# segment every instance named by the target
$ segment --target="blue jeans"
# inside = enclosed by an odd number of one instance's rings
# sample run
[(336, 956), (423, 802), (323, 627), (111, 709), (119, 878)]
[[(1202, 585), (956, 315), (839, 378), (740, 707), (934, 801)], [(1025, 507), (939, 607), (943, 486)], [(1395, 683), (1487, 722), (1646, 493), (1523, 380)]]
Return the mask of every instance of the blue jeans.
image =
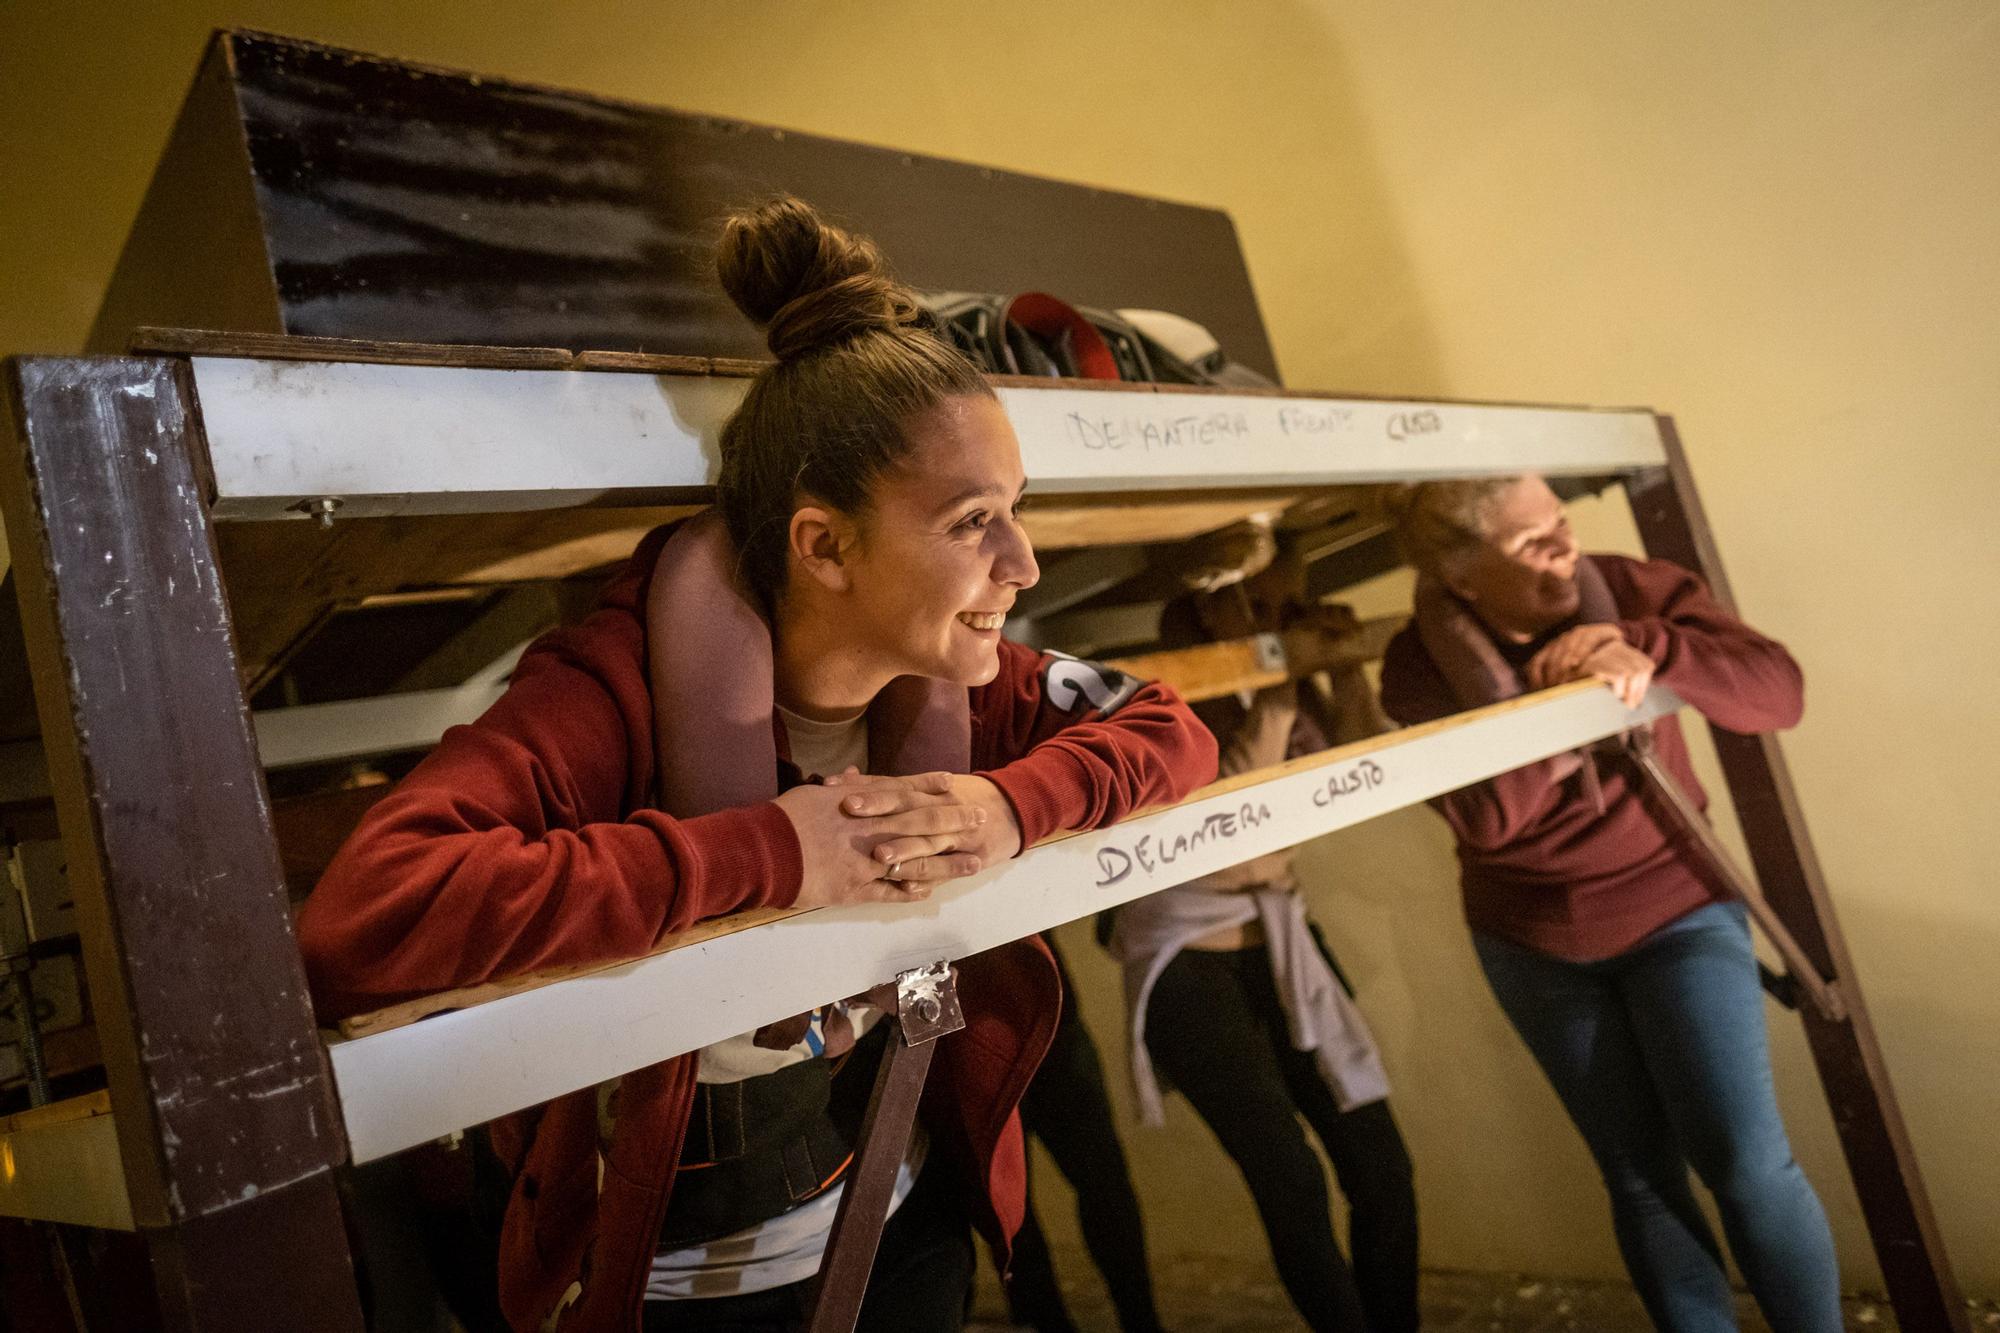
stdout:
[(1739, 903), (1713, 903), (1663, 927), (1620, 956), (1589, 964), (1572, 963), (1475, 931), (1474, 945), (1496, 998), (1553, 1085), (1603, 1173), (1625, 1264), (1653, 1322), (1671, 1333), (1736, 1329), (1725, 1263), (1689, 1186), (1689, 1165), (1715, 1196), (1733, 1257), (1775, 1333), (1837, 1333), (1842, 1327), (1838, 1272), (1831, 1234), (1819, 1201), (1792, 1154), (1775, 1099), (1760, 987), (1744, 909)]

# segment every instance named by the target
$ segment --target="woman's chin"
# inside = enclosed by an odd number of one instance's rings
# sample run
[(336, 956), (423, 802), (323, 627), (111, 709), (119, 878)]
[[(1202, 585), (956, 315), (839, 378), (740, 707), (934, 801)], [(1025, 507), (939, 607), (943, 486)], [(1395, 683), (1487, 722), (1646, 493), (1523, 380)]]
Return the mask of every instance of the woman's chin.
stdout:
[(969, 688), (988, 684), (997, 676), (999, 669), (996, 635), (992, 643), (980, 643), (968, 651), (963, 649), (950, 654), (946, 669), (937, 674)]

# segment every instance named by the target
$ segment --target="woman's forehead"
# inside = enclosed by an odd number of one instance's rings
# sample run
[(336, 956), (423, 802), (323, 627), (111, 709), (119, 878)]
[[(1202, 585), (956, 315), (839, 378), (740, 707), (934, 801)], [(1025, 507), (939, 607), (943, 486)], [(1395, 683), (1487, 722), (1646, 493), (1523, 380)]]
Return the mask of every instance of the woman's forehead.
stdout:
[(1559, 516), (1562, 510), (1562, 502), (1539, 476), (1527, 476), (1495, 495), (1486, 513), (1489, 531), (1493, 537), (1502, 537), (1524, 530), (1546, 525)]
[(999, 497), (1011, 502), (1025, 482), (1017, 438), (999, 403), (986, 398), (959, 398), (948, 401), (910, 424), (911, 452), (897, 472), (895, 484), (904, 495), (927, 508), (941, 508), (979, 497)]

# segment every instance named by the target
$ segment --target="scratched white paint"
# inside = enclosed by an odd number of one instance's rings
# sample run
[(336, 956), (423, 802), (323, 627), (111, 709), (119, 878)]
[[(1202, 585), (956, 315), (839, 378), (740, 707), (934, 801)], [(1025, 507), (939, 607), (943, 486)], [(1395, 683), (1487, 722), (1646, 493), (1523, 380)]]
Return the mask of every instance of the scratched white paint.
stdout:
[(1186, 489), (1190, 486), (1278, 486), (1411, 480), (1443, 476), (1506, 475), (1529, 471), (1550, 475), (1605, 474), (1661, 464), (1665, 456), (1653, 418), (1642, 412), (1237, 396), (1221, 393), (1151, 394), (1002, 387), (999, 394), (1021, 441), (1026, 472), (1038, 484), (1061, 477), (1065, 491)]
[[(524, 371), (194, 358), (194, 377), (217, 488), (216, 517), (230, 519), (305, 518), (293, 507), (319, 497), (339, 498), (341, 517), (493, 511), (654, 502), (705, 493), (716, 475), (719, 429), (746, 389), (743, 379), (597, 372)], [(1114, 490), (1327, 484), (1448, 475), (1617, 473), (1665, 461), (1655, 422), (1646, 412), (1367, 402), (1352, 400), (1009, 387), (998, 391), (1021, 439), (1032, 488), (1038, 495)]]
[(359, 1039), (329, 1042), (330, 1058), (354, 1159), (362, 1163), (885, 983), (899, 972), (940, 959), (960, 959), (1184, 881), (1423, 800), (1672, 712), (1680, 700), (1657, 686), (1638, 712), (1627, 712), (1606, 688), (1569, 688), (1411, 738), (1386, 737), (1362, 755), (1350, 747), (1329, 761), (1256, 785), (1039, 847), (1012, 862), (941, 888), (928, 902), (819, 910)]
[(195, 358), (193, 372), (218, 493), (215, 514), (223, 518), (278, 517), (297, 501), (325, 496), (342, 498), (342, 516), (499, 511), (582, 505), (613, 497), (632, 503), (710, 484), (721, 424), (741, 397), (742, 381), (704, 377), (521, 371)]

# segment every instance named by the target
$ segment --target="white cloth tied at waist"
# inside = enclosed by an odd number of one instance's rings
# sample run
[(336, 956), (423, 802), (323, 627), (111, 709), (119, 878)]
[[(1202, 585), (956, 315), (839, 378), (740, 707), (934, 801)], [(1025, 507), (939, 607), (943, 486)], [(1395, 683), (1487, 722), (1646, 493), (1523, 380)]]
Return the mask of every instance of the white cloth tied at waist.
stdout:
[(1294, 1049), (1310, 1052), (1342, 1112), (1386, 1098), (1390, 1087), (1368, 1023), (1313, 940), (1298, 893), (1275, 887), (1223, 893), (1184, 886), (1163, 890), (1122, 906), (1116, 918), (1109, 951), (1122, 963), (1128, 1022), (1131, 1074), (1142, 1124), (1164, 1125), (1163, 1098), (1145, 1042), (1145, 1015), (1153, 986), (1169, 962), (1190, 943), (1219, 930), (1256, 921), (1262, 925), (1276, 987)]

